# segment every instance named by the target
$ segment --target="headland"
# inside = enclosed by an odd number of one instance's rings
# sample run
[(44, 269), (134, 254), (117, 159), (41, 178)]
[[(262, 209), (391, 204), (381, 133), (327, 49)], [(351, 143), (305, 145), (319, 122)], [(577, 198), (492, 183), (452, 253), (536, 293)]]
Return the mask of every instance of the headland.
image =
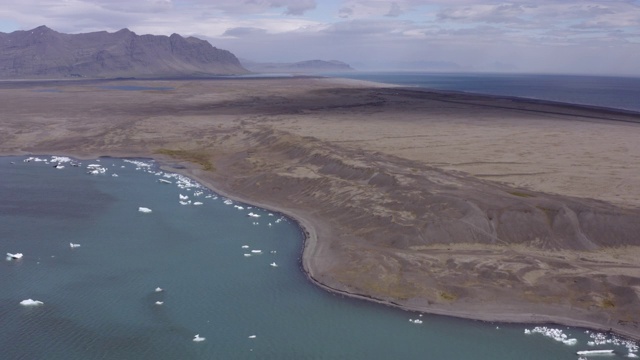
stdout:
[(404, 89), (363, 82), (316, 78), (262, 79), (235, 80), (129, 80), (85, 82), (0, 82), (0, 155), (53, 154), (85, 158), (102, 156), (152, 157), (225, 195), (284, 213), (298, 220), (307, 233), (302, 265), (311, 279), (326, 289), (409, 309), (482, 320), (516, 322), (552, 322), (612, 331), (640, 339), (640, 236), (640, 175), (637, 165), (640, 158), (640, 114), (508, 98)]

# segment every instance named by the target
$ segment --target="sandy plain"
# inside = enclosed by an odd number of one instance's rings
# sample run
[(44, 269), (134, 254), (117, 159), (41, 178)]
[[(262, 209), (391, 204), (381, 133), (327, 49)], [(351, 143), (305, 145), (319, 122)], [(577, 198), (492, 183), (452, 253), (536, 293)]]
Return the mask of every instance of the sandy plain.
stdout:
[[(310, 279), (329, 290), (409, 309), (491, 321), (548, 322), (607, 330), (640, 339), (640, 125), (640, 114), (507, 98), (404, 89), (363, 82), (313, 78), (280, 79), (0, 82), (0, 155), (51, 154), (90, 158), (99, 156), (154, 157), (170, 170), (182, 172), (225, 195), (287, 214), (299, 220), (307, 235), (302, 264)], [(149, 88), (134, 91), (118, 90), (119, 86), (141, 86)]]

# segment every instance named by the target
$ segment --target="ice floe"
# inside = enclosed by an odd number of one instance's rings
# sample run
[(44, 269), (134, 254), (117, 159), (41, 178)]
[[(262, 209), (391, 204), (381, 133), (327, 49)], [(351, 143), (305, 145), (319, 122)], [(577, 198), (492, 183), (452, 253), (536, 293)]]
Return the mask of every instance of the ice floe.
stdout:
[(252, 217), (257, 218), (261, 216), (258, 214), (256, 214), (252, 212), (251, 211), (248, 215), (250, 217)]
[(69, 242), (70, 248), (76, 248), (81, 246), (82, 245), (78, 244), (70, 242), (70, 244)]
[(409, 319), (409, 322), (416, 324), (422, 324), (423, 322), (422, 320), (418, 319)]
[(254, 335), (251, 335), (247, 337), (250, 339), (254, 339), (258, 336)]
[(151, 213), (152, 211), (152, 210), (146, 207), (139, 207), (138, 210), (139, 212), (146, 213)]
[(524, 333), (527, 334), (540, 334), (546, 337), (548, 337), (556, 341), (561, 342), (567, 345), (571, 345), (572, 346), (577, 344), (577, 339), (573, 338), (569, 338), (561, 329), (547, 327), (545, 326), (537, 326), (530, 330), (525, 328)]
[(164, 302), (162, 301), (157, 301), (156, 300), (155, 305), (163, 305)]
[(269, 265), (272, 267), (278, 267), (278, 265), (274, 262), (273, 262)]
[(21, 253), (7, 253), (8, 260), (9, 259), (21, 259), (23, 256), (23, 254)]
[(22, 300), (20, 303), (20, 305), (25, 306), (37, 306), (45, 304), (41, 301), (30, 299), (25, 299), (27, 300)]
[(182, 200), (188, 200), (189, 198), (189, 196), (185, 195), (179, 194), (179, 199)]
[(172, 182), (168, 180), (162, 179), (158, 179), (158, 183), (159, 182), (163, 184), (172, 184)]
[[(596, 346), (609, 345), (622, 346), (627, 348), (629, 354), (636, 355), (639, 350), (639, 346), (635, 341), (626, 339), (613, 335), (605, 333), (598, 332), (586, 330), (585, 333), (589, 334), (591, 340), (587, 342), (587, 346)], [(631, 356), (627, 355), (627, 357), (634, 357), (636, 356)]]
[(249, 246), (247, 245), (243, 245), (242, 248), (245, 249), (249, 248)]
[(155, 292), (160, 292), (164, 291), (162, 288), (158, 287), (155, 289)]
[(203, 203), (201, 202), (193, 202), (193, 205), (198, 206), (203, 205)]
[(251, 253), (257, 254), (261, 254), (262, 252), (262, 250), (251, 250)]
[(204, 337), (199, 336), (199, 334), (196, 334), (193, 339), (194, 342), (201, 342), (206, 340), (206, 338)]

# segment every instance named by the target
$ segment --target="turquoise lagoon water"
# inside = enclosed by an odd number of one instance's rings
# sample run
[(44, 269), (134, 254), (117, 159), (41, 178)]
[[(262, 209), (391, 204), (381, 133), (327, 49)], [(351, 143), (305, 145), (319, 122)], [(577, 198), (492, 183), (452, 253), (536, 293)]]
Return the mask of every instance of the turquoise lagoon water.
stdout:
[[(152, 161), (140, 162), (109, 158), (62, 164), (65, 168), (55, 169), (56, 159), (42, 156), (46, 161), (26, 161), (26, 157), (0, 157), (0, 251), (25, 254), (21, 260), (0, 260), (0, 359), (443, 359), (577, 359), (576, 351), (595, 348), (615, 349), (617, 359), (629, 354), (624, 344), (587, 345), (593, 335), (582, 329), (550, 326), (578, 343), (572, 346), (553, 339), (551, 332), (524, 334), (534, 326), (489, 323), (415, 313), (328, 293), (309, 282), (301, 269), (302, 232), (295, 222), (279, 214), (224, 199), (187, 179), (159, 171)], [(20, 302), (29, 298), (44, 302), (39, 306), (22, 306)], [(207, 340), (200, 342), (191, 341), (197, 333)], [(153, 210), (149, 213), (139, 212), (140, 206)], [(422, 324), (412, 323), (409, 319), (422, 319)], [(81, 245), (72, 249), (70, 243)]]

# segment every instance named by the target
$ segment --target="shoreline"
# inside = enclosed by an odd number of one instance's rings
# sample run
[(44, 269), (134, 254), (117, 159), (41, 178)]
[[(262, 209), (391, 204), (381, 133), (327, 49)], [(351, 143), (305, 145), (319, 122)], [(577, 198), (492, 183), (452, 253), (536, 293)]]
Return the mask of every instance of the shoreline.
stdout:
[(312, 221), (276, 204), (261, 203), (238, 195), (232, 194), (220, 189), (214, 181), (198, 175), (202, 170), (198, 169), (197, 164), (163, 158), (163, 156), (143, 155), (84, 155), (80, 156), (68, 153), (66, 154), (24, 154), (12, 155), (4, 154), (0, 155), (7, 157), (14, 156), (18, 157), (31, 156), (67, 156), (77, 160), (90, 160), (103, 158), (138, 159), (154, 161), (160, 170), (179, 174), (194, 180), (215, 194), (245, 204), (281, 214), (293, 220), (301, 230), (303, 244), (301, 262), (301, 270), (312, 285), (316, 286), (330, 293), (344, 296), (353, 299), (370, 302), (407, 311), (491, 323), (534, 325), (546, 324), (579, 328), (605, 333), (609, 333), (629, 340), (640, 341), (640, 337), (634, 336), (634, 334), (603, 327), (594, 322), (541, 314), (529, 313), (491, 313), (487, 315), (481, 315), (477, 312), (431, 308), (427, 306), (413, 306), (383, 299), (364, 294), (338, 289), (317, 279), (313, 274), (311, 263), (318, 241), (316, 229)]
[(330, 292), (407, 310), (491, 322), (550, 323), (608, 331), (633, 339), (640, 339), (640, 320), (635, 315), (640, 306), (633, 289), (640, 276), (637, 263), (640, 204), (640, 179), (629, 164), (640, 155), (638, 140), (640, 115), (474, 94), (447, 94), (368, 83), (305, 78), (293, 79), (195, 81), (162, 80), (175, 89), (170, 92), (122, 92), (65, 84), (61, 93), (32, 92), (33, 86), (0, 88), (8, 105), (0, 141), (0, 154), (66, 154), (78, 159), (110, 157), (154, 159), (163, 170), (183, 174), (225, 197), (284, 214), (297, 223), (303, 235), (301, 266), (310, 282)]

